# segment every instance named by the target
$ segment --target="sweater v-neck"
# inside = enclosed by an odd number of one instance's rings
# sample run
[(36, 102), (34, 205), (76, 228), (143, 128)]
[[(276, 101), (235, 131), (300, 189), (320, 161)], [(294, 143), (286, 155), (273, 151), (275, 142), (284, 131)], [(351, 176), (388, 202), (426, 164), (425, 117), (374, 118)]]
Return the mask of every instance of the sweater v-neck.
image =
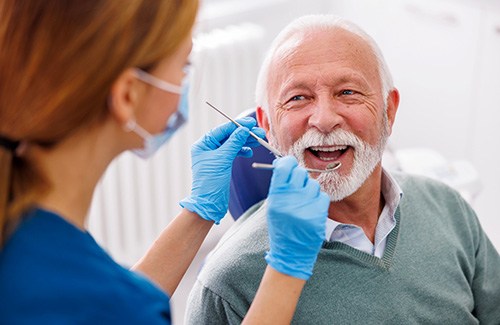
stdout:
[(331, 250), (342, 252), (355, 258), (367, 264), (386, 269), (390, 269), (393, 259), (399, 235), (400, 223), (400, 207), (397, 207), (395, 214), (396, 224), (394, 228), (388, 236), (385, 250), (381, 259), (375, 256), (352, 247), (344, 243), (336, 241), (331, 242), (327, 241), (323, 241), (322, 249)]

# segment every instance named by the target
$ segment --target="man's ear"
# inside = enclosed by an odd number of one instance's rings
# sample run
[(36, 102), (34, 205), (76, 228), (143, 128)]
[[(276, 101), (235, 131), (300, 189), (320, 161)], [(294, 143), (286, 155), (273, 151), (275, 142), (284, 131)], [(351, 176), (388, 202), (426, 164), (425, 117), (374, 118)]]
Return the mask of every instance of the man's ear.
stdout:
[(400, 99), (399, 92), (396, 88), (393, 88), (389, 93), (387, 97), (387, 115), (389, 126), (390, 133), (392, 133), (392, 128), (394, 124), (396, 116), (397, 111), (399, 106)]
[(112, 116), (120, 125), (124, 125), (132, 119), (135, 119), (136, 110), (138, 106), (141, 85), (136, 77), (133, 69), (127, 69), (115, 80), (111, 87), (108, 99), (108, 107)]
[(269, 122), (268, 118), (269, 118), (267, 114), (260, 106), (256, 108), (256, 117), (259, 127), (263, 128), (266, 132), (266, 135), (267, 137), (270, 129), (269, 126)]

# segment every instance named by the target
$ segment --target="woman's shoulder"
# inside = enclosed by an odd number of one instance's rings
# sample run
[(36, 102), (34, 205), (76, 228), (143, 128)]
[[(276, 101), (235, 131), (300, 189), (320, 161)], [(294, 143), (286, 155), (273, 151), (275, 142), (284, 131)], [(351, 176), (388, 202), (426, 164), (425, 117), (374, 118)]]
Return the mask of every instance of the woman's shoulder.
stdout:
[(167, 296), (145, 278), (118, 265), (95, 241), (90, 234), (75, 227), (56, 215), (45, 211), (37, 211), (26, 217), (9, 239), (0, 254), (0, 294), (5, 302), (0, 305), (0, 313), (2, 319), (11, 316), (17, 319), (21, 317), (52, 320), (89, 320), (108, 319), (112, 321), (122, 320), (129, 322), (137, 317), (147, 315), (165, 321), (169, 318), (169, 305)]

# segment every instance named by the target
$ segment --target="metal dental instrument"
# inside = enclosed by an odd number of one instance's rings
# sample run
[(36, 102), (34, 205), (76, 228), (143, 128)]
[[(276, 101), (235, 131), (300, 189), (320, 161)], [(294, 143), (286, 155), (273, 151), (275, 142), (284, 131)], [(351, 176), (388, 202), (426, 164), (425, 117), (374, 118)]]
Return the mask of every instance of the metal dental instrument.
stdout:
[[(264, 140), (252, 132), (250, 130), (250, 135), (258, 141), (262, 146), (266, 148), (270, 151), (277, 157), (282, 157), (281, 153)], [(208, 105), (239, 127), (242, 127), (242, 125), (220, 110), (211, 104), (207, 101), (206, 102), (207, 106)]]
[[(335, 162), (327, 165), (326, 169), (321, 169), (305, 168), (308, 172), (316, 172), (318, 173), (329, 172), (333, 171), (337, 169), (341, 166), (341, 162)], [(251, 164), (253, 168), (264, 169), (273, 169), (274, 167), (272, 164), (260, 163), (255, 162)]]

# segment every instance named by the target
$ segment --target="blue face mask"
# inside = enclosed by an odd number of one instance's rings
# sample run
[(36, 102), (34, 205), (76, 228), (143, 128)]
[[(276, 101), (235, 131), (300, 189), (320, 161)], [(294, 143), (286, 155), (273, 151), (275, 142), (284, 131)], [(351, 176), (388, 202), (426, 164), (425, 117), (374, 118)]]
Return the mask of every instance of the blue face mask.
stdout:
[(137, 78), (153, 86), (168, 92), (173, 93), (180, 94), (179, 104), (176, 112), (171, 115), (167, 122), (166, 128), (160, 133), (152, 136), (148, 131), (138, 125), (135, 120), (130, 120), (125, 126), (125, 130), (134, 132), (144, 139), (144, 148), (133, 150), (134, 153), (145, 159), (150, 157), (164, 144), (168, 141), (171, 137), (188, 119), (188, 106), (189, 84), (186, 78), (183, 82), (181, 86), (177, 86), (157, 78), (142, 70), (136, 69)]

